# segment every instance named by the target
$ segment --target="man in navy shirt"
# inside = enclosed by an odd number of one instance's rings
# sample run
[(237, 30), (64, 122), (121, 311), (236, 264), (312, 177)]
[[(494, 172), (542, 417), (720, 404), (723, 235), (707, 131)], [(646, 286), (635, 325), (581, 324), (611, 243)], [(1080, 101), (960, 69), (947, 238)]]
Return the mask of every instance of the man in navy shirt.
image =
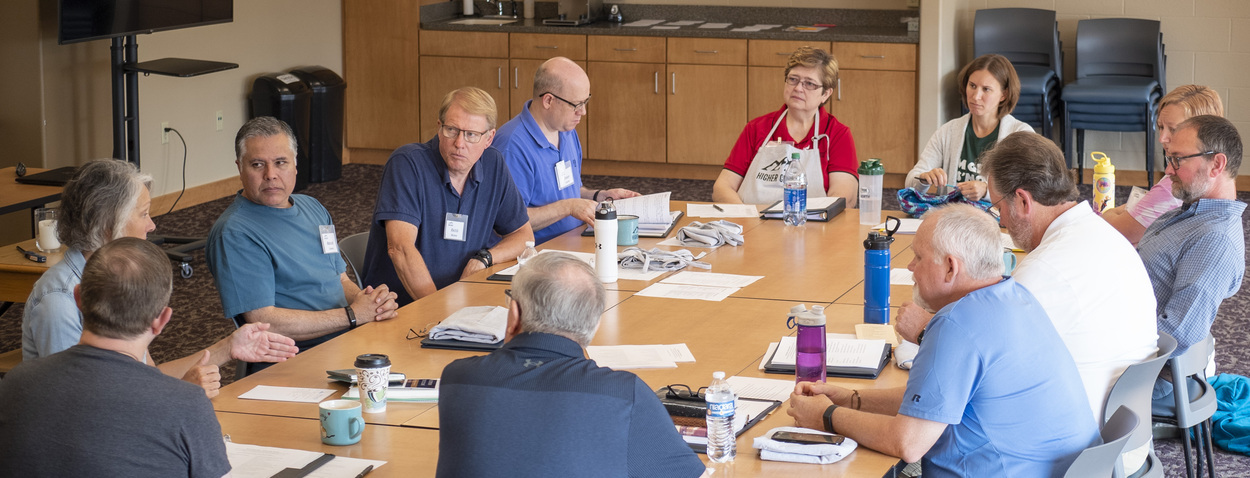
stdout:
[(925, 477), (991, 476), (1049, 477), (1062, 475), (1081, 450), (1099, 441), (1098, 432), (1076, 365), (1041, 305), (1024, 287), (1004, 277), (998, 225), (986, 213), (965, 204), (941, 208), (927, 214), (913, 242), (915, 256), (910, 265), (922, 307), (938, 311), (920, 335), (920, 347), (905, 388), (850, 390), (824, 383), (802, 382), (797, 385), (788, 412), (798, 425), (843, 434), (868, 447), (910, 462), (921, 461)]
[(582, 68), (568, 58), (556, 57), (543, 63), (536, 72), (532, 99), (527, 101), (522, 112), (499, 128), (494, 144), (505, 156), (509, 170), (524, 201), (537, 242), (541, 243), (587, 223), (593, 223), (596, 202), (607, 198), (620, 199), (638, 196), (636, 192), (621, 188), (594, 190), (584, 187), (581, 180), (582, 150), (576, 128), (585, 114), (591, 97), (589, 80)]
[(507, 344), (491, 354), (457, 360), (444, 368), (440, 386), (440, 449), (437, 471), (438, 477), (467, 476), (563, 476), (698, 477), (707, 469), (677, 433), (672, 421), (654, 392), (636, 375), (599, 366), (585, 357), (584, 347), (592, 340), (605, 306), (606, 292), (589, 265), (570, 255), (558, 252), (541, 254), (529, 260), (516, 275), (508, 292)]
[(440, 109), (438, 134), (428, 142), (405, 145), (393, 152), (385, 167), (372, 222), (363, 271), (364, 281), (368, 285), (396, 284), (397, 303), (402, 306), (499, 262), (513, 261), (534, 237), (523, 202), (498, 150), (490, 148), (495, 134), (496, 106), (492, 97), (480, 88), (464, 87), (446, 94)]

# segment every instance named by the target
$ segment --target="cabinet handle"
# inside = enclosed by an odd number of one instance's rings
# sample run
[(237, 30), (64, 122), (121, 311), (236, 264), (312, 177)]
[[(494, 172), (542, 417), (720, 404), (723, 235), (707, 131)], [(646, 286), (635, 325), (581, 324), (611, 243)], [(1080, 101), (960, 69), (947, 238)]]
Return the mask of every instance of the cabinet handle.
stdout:
[(636, 48), (614, 48), (615, 51), (624, 52), (633, 52), (639, 50)]
[(558, 49), (558, 46), (552, 45), (536, 45), (535, 48), (542, 49)]
[(841, 84), (841, 79), (839, 78), (836, 83), (837, 89), (837, 101), (841, 101), (842, 99)]
[(514, 67), (514, 89), (519, 89), (519, 67)]
[(671, 74), (671, 84), (672, 94), (675, 95), (677, 94), (676, 87), (676, 73), (674, 72), (672, 73)]
[(886, 59), (885, 55), (861, 55), (860, 54), (861, 58), (868, 59)]
[(714, 54), (718, 53), (718, 50), (694, 50), (695, 53), (706, 54)]
[(499, 89), (503, 89), (502, 82), (502, 67), (497, 67), (497, 88)]
[(657, 70), (654, 74), (654, 93), (658, 95), (658, 72)]

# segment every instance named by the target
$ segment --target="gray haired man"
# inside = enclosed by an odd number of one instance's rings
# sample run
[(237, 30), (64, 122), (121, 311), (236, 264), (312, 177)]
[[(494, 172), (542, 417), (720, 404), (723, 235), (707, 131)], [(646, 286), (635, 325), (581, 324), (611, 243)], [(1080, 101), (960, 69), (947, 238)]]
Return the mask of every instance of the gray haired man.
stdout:
[(674, 424), (652, 390), (634, 374), (600, 367), (586, 358), (583, 348), (591, 342), (604, 309), (606, 293), (587, 264), (565, 253), (546, 253), (529, 260), (512, 281), (514, 289), (504, 291), (510, 299), (505, 346), (489, 355), (456, 360), (444, 369), (440, 393), (440, 451), (437, 476), (701, 476), (706, 468), (675, 431)]

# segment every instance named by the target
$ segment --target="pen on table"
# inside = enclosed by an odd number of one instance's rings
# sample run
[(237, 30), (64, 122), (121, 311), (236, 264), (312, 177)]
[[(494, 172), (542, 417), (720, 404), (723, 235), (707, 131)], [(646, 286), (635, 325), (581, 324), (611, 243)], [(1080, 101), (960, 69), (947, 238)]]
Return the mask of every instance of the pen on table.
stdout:
[(725, 212), (723, 208), (716, 204), (713, 204), (713, 208), (718, 211), (721, 212)]
[(372, 471), (373, 467), (373, 465), (368, 465), (362, 472), (358, 474), (355, 478), (363, 478)]

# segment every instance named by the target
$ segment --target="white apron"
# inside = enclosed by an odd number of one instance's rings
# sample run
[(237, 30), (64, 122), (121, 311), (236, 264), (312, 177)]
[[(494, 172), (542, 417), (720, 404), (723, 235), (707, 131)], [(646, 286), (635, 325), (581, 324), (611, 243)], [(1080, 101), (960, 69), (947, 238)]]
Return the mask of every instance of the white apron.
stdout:
[(805, 150), (796, 149), (790, 142), (770, 142), (769, 140), (788, 113), (788, 108), (780, 116), (760, 146), (749, 167), (738, 192), (745, 204), (753, 204), (770, 205), (782, 199), (784, 194), (784, 186), (781, 179), (786, 160), (793, 153), (799, 153), (801, 164), (808, 182), (808, 198), (827, 196), (824, 186), (825, 179), (822, 168), (818, 141), (823, 138), (828, 142), (828, 136), (819, 134), (819, 111), (817, 112), (813, 129), (816, 134), (812, 137), (812, 148)]

